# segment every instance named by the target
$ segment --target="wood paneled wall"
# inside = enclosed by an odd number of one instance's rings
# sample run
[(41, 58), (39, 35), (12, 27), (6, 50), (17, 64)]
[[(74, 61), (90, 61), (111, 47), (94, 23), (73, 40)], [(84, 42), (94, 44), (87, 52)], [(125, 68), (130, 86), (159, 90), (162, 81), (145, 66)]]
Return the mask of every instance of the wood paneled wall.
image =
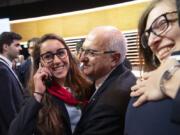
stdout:
[(123, 31), (130, 30), (138, 28), (137, 27), (138, 20), (142, 12), (149, 3), (149, 1), (141, 2), (140, 2), (134, 1), (136, 2), (130, 2), (123, 4), (119, 4), (113, 7), (103, 8), (98, 8), (95, 10), (85, 10), (66, 14), (62, 14), (47, 18), (36, 18), (36, 20), (13, 21), (11, 21), (11, 30), (20, 34), (23, 36), (23, 41), (26, 41), (31, 38), (34, 37), (40, 36), (46, 33), (55, 33), (60, 35), (66, 38), (67, 37), (77, 37), (87, 35), (88, 32), (93, 28), (97, 26), (104, 25), (112, 25), (117, 27), (121, 30)]

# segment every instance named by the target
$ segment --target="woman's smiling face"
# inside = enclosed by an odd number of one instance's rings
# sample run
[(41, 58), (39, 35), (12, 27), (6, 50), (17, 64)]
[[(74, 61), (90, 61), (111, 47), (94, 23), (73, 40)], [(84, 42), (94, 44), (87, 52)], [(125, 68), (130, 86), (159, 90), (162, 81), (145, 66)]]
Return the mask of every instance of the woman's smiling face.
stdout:
[(59, 41), (55, 39), (49, 39), (51, 40), (47, 40), (41, 44), (41, 50), (40, 48), (41, 56), (41, 62), (44, 66), (48, 67), (54, 77), (58, 80), (63, 83), (65, 81), (67, 74), (69, 70), (70, 65), (69, 61), (69, 57), (64, 45)]
[[(149, 15), (147, 21), (146, 29), (147, 31), (150, 27), (153, 32), (151, 31), (149, 35), (149, 37), (148, 44), (151, 49), (153, 52), (161, 62), (165, 59), (174, 51), (180, 50), (180, 30), (177, 19), (178, 19), (177, 12), (173, 13), (171, 12), (176, 11), (175, 3), (173, 6), (172, 2), (168, 2), (168, 0), (164, 0), (164, 1), (159, 2), (152, 10)], [(156, 33), (160, 34), (157, 37)]]

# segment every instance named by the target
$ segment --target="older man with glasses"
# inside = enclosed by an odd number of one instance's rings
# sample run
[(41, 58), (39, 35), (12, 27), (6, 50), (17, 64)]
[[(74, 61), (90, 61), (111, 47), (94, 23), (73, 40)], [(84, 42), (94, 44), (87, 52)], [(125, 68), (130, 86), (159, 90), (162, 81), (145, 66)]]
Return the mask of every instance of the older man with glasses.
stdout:
[(125, 114), (127, 105), (129, 100), (129, 94), (131, 86), (135, 83), (135, 78), (133, 74), (122, 64), (125, 58), (127, 46), (125, 38), (121, 32), (117, 28), (110, 26), (100, 26), (102, 27), (97, 27), (90, 32), (87, 37), (81, 49), (80, 53), (80, 60), (83, 64), (83, 72), (94, 81), (95, 88), (94, 93), (91, 97), (89, 103), (85, 109), (84, 108), (83, 114), (75, 130), (74, 135), (123, 135), (124, 123)]

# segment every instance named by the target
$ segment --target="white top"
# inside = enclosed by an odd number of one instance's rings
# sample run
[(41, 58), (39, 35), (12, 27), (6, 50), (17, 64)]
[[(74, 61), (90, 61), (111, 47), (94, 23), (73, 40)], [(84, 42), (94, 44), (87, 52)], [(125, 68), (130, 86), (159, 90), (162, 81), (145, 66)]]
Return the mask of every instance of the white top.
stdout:
[[(68, 112), (68, 114), (70, 119), (71, 129), (73, 133), (74, 131), (74, 130), (76, 126), (80, 119), (82, 113), (80, 108), (78, 108), (74, 106), (69, 105), (65, 103), (65, 106)], [(63, 87), (66, 88), (70, 93), (71, 91), (71, 89), (67, 87)]]
[(80, 119), (81, 115), (81, 109), (76, 107), (65, 104), (67, 110), (69, 115), (71, 127), (72, 132), (74, 132), (74, 130), (76, 126)]

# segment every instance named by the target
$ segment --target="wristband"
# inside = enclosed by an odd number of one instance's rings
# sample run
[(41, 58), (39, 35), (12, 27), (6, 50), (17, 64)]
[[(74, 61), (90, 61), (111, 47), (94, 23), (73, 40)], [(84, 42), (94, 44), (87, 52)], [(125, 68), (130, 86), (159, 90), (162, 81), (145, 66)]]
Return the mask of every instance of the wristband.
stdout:
[(38, 92), (34, 91), (36, 92), (32, 92), (37, 94), (39, 95), (42, 96), (45, 94)]

